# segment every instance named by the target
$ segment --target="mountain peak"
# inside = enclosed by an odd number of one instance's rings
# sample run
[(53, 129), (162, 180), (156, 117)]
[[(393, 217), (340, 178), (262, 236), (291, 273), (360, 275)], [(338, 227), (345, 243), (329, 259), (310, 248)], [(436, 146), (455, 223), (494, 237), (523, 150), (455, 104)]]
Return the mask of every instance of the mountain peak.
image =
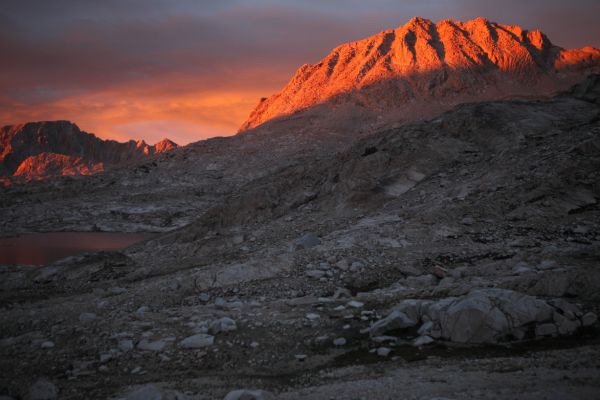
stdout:
[(179, 146), (178, 145), (178, 144), (167, 138), (164, 138), (158, 142), (154, 145), (155, 151), (156, 153), (160, 153), (171, 150)]
[(426, 18), (425, 18), (417, 16), (412, 18), (405, 24), (400, 26), (400, 28), (415, 27), (431, 25), (433, 25), (432, 21)]
[(600, 69), (600, 50), (589, 48), (577, 50), (565, 50), (552, 44), (546, 35), (537, 30), (529, 31), (517, 25), (502, 25), (481, 17), (466, 22), (443, 20), (436, 24), (426, 18), (415, 17), (400, 27), (384, 31), (367, 38), (338, 46), (316, 65), (302, 65), (282, 91), (260, 102), (240, 129), (242, 131), (253, 128), (275, 118), (284, 117), (312, 107), (346, 108), (351, 113), (369, 114), (382, 124), (387, 120), (413, 120), (445, 110), (458, 103), (528, 95), (545, 95), (568, 87), (588, 74)]

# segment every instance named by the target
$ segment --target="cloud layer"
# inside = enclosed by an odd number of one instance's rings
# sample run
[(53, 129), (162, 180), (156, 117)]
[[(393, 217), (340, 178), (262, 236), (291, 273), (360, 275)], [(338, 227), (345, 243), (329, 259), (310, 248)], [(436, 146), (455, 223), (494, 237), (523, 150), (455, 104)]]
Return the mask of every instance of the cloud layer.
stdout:
[(316, 62), (338, 44), (358, 39), (404, 23), (416, 14), (436, 21), (446, 18), (467, 20), (481, 15), (502, 23), (523, 25), (527, 29), (541, 28), (557, 44), (565, 47), (600, 46), (600, 27), (595, 20), (600, 13), (600, 3), (596, 0), (540, 0), (520, 1), (432, 0), (408, 1), (378, 0), (367, 2), (355, 0), (290, 0), (286, 1), (248, 0), (195, 1), (191, 0), (52, 0), (4, 0), (0, 13), (0, 125), (37, 120), (68, 119), (78, 123), (82, 129), (120, 140), (132, 138), (155, 142), (166, 135), (181, 144), (211, 136), (233, 134), (261, 97), (269, 95), (281, 88), (301, 64)]

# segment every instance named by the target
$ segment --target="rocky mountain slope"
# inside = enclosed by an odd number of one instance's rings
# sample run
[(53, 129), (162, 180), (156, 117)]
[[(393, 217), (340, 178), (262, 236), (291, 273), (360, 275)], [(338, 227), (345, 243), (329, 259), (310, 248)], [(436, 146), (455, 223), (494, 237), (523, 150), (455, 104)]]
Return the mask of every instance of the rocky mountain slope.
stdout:
[(149, 145), (142, 141), (122, 143), (111, 140), (103, 140), (93, 135), (82, 131), (74, 124), (68, 121), (47, 121), (0, 127), (0, 178), (5, 178), (4, 182), (38, 180), (56, 176), (71, 175), (89, 175), (93, 173), (100, 172), (110, 167), (134, 163), (153, 155), (174, 149), (177, 145), (166, 138), (154, 145)]
[(249, 134), (205, 142), (159, 155), (154, 166), (146, 163), (127, 173), (114, 171), (84, 179), (66, 179), (6, 190), (1, 198), (6, 229), (33, 224), (56, 228), (61, 215), (63, 226), (168, 227), (172, 231), (122, 252), (89, 254), (65, 259), (43, 269), (9, 266), (1, 268), (0, 367), (0, 393), (16, 397), (58, 393), (62, 399), (93, 398), (281, 399), (382, 398), (484, 398), (594, 398), (600, 389), (598, 325), (600, 273), (596, 265), (600, 248), (600, 77), (595, 76), (567, 93), (544, 101), (515, 100), (464, 104), (430, 120), (381, 131), (342, 146), (345, 137)]
[[(594, 71), (600, 71), (600, 50), (589, 47), (575, 50), (565, 50), (552, 44), (549, 38), (540, 31), (528, 31), (518, 26), (507, 26), (480, 18), (466, 22), (444, 20), (436, 24), (424, 18), (415, 18), (399, 28), (385, 31), (368, 38), (339, 46), (317, 64), (302, 66), (282, 91), (261, 101), (240, 130), (245, 131), (275, 119), (298, 118), (298, 112), (309, 109), (303, 120), (312, 129), (373, 131), (383, 127), (432, 116), (463, 102), (489, 100), (522, 96), (543, 96), (565, 89)], [(347, 119), (354, 123), (343, 123)]]

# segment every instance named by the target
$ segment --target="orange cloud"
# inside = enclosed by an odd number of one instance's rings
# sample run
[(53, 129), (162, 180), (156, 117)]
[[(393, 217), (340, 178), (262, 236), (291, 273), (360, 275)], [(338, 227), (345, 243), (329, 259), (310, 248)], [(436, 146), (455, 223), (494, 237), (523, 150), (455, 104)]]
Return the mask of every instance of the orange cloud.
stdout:
[[(100, 137), (118, 140), (141, 139), (153, 143), (167, 136), (178, 143), (184, 144), (214, 136), (226, 136), (234, 134), (261, 97), (276, 91), (276, 86), (270, 89), (245, 87), (238, 88), (198, 89), (203, 86), (192, 78), (179, 77), (162, 80), (154, 84), (139, 83), (134, 85), (117, 86), (109, 90), (74, 95), (45, 102), (41, 104), (22, 104), (14, 103), (9, 107), (3, 107), (0, 113), (0, 120), (31, 121), (40, 120), (67, 119), (77, 123), (83, 130), (94, 133)], [(183, 82), (188, 82), (189, 87), (183, 87)]]

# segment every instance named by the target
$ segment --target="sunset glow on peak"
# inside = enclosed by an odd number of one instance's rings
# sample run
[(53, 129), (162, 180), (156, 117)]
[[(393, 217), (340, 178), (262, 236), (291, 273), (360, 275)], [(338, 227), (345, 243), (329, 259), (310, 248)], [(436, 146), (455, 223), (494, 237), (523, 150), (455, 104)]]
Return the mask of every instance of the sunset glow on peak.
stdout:
[[(22, 2), (8, 0), (0, 11), (0, 49), (4, 57), (0, 70), (0, 126), (36, 120), (68, 119), (100, 137), (121, 140), (144, 139), (150, 144), (167, 135), (182, 144), (208, 137), (234, 134), (260, 100), (279, 91), (299, 65), (315, 62), (341, 43), (351, 42), (395, 26), (428, 21), (419, 14), (436, 21), (448, 19), (472, 21), (500, 21), (545, 31), (558, 45), (569, 48), (600, 45), (600, 31), (594, 17), (600, 14), (600, 4), (590, 0), (576, 0), (566, 9), (557, 3), (538, 0), (526, 3), (511, 1), (501, 3), (454, 0), (449, 2), (425, 1), (419, 7), (401, 2), (377, 1), (363, 4), (359, 2), (278, 2), (257, 0), (250, 2), (227, 1), (209, 6), (185, 0), (174, 6), (168, 1), (156, 0), (151, 7), (142, 6), (142, 2), (111, 3), (111, 7), (100, 4), (62, 0), (58, 2), (39, 2), (37, 7), (24, 6)], [(536, 37), (531, 43), (541, 46), (542, 37)], [(545, 13), (536, 12), (542, 6)]]

